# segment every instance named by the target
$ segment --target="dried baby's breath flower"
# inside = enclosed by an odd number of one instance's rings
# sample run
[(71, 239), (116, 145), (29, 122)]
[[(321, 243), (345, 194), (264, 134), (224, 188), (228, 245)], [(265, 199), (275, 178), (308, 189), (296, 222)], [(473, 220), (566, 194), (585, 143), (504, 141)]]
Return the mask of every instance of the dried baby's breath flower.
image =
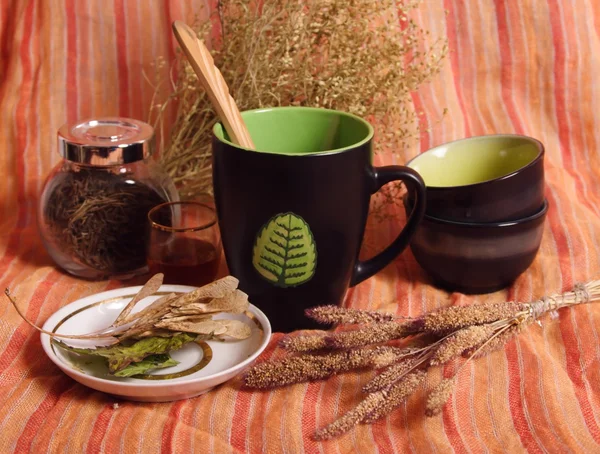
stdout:
[(387, 390), (385, 400), (380, 404), (376, 406), (371, 411), (361, 422), (371, 423), (387, 415), (405, 401), (421, 384), (425, 379), (427, 375), (426, 371), (421, 370), (417, 370), (407, 375)]
[(443, 379), (429, 394), (426, 400), (425, 412), (427, 416), (431, 417), (440, 413), (453, 392), (456, 384), (457, 377), (456, 375), (450, 378)]
[(474, 325), (459, 330), (441, 342), (434, 352), (430, 362), (431, 366), (440, 365), (458, 357), (465, 351), (475, 346), (480, 345), (492, 336), (496, 329), (491, 325)]
[(320, 323), (327, 324), (359, 324), (386, 321), (391, 321), (396, 318), (393, 314), (355, 309), (339, 307), (340, 306), (327, 305), (308, 309), (304, 312), (308, 317)]
[(474, 305), (464, 306), (454, 306), (440, 309), (429, 313), (423, 316), (424, 327), (424, 331), (431, 332), (447, 332), (473, 325), (478, 325), (490, 323), (504, 319), (512, 319), (524, 310), (522, 305), (512, 302), (505, 302), (503, 303)]
[[(194, 28), (212, 49), (215, 63), (223, 75), (240, 110), (274, 106), (306, 106), (336, 109), (356, 114), (372, 121), (379, 133), (375, 142), (376, 150), (402, 151), (421, 132), (417, 113), (413, 107), (411, 93), (438, 73), (447, 52), (446, 39), (434, 41), (427, 37), (428, 33), (410, 17), (410, 12), (419, 6), (420, 1), (400, 2), (393, 0), (310, 0), (299, 2), (295, 0), (266, 0), (255, 5), (243, 0), (219, 0), (211, 18), (205, 10), (202, 19)], [(154, 66), (155, 98), (152, 103), (151, 120), (162, 138), (160, 162), (181, 188), (182, 199), (212, 193), (210, 132), (216, 120), (213, 108), (186, 59), (179, 51), (174, 67), (178, 76), (173, 82), (163, 61)], [(382, 203), (398, 203), (399, 198), (380, 191)], [(168, 81), (174, 90), (163, 103)], [(211, 34), (211, 21), (218, 24)], [(400, 24), (399, 16), (407, 19)], [(166, 130), (174, 116), (172, 127)]]

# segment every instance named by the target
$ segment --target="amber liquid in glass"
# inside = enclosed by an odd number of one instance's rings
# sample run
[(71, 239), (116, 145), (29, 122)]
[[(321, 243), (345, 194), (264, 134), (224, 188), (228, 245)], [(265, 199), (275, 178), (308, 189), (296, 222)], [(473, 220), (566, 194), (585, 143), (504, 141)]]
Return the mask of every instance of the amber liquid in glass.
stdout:
[(148, 259), (149, 270), (152, 275), (160, 272), (164, 274), (164, 283), (197, 286), (206, 285), (214, 280), (218, 272), (220, 257), (215, 246), (209, 242), (204, 240), (191, 238), (176, 238), (173, 242), (160, 248), (154, 247)]

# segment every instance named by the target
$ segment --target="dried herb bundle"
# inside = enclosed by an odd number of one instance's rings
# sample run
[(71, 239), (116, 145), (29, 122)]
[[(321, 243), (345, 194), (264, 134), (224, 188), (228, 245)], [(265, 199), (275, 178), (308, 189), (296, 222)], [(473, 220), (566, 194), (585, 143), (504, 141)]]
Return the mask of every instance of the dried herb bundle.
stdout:
[(165, 197), (149, 186), (133, 180), (126, 174), (116, 174), (112, 172), (82, 168), (78, 171), (64, 171), (56, 179), (44, 206), (43, 221), (57, 243), (58, 249), (74, 258), (79, 263), (110, 275), (132, 272), (146, 265), (147, 214), (151, 208), (166, 201)]
[[(156, 293), (162, 285), (163, 275), (159, 273), (152, 276), (121, 312), (112, 324), (105, 329), (91, 333), (75, 335), (49, 332), (38, 327), (28, 320), (19, 308), (7, 288), (5, 294), (18, 313), (30, 326), (43, 333), (51, 336), (53, 342), (72, 353), (102, 357), (106, 359), (109, 373), (122, 377), (140, 374), (152, 369), (167, 367), (176, 364), (169, 355), (170, 351), (177, 350), (191, 341), (213, 339), (245, 339), (251, 336), (251, 327), (242, 321), (229, 319), (213, 319), (216, 315), (224, 313), (239, 314), (246, 312), (249, 304), (247, 295), (237, 289), (238, 280), (231, 276), (226, 277), (190, 292), (178, 295), (174, 293), (162, 296), (141, 310), (132, 312), (136, 305), (143, 299)], [(56, 340), (57, 338), (90, 340), (101, 339), (112, 341), (111, 345), (89, 349), (73, 347)]]
[[(314, 438), (324, 440), (343, 434), (359, 423), (371, 423), (388, 414), (396, 408), (425, 382), (426, 373), (430, 368), (442, 366), (451, 362), (462, 362), (452, 377), (446, 378), (428, 392), (425, 405), (425, 415), (431, 416), (437, 415), (452, 395), (460, 370), (472, 359), (501, 348), (522, 329), (545, 314), (559, 309), (600, 299), (600, 280), (577, 286), (573, 291), (528, 303), (513, 302), (443, 308), (412, 319), (395, 317), (391, 314), (378, 313), (328, 306), (317, 307), (307, 311), (306, 315), (322, 323), (355, 325), (354, 329), (315, 335), (287, 336), (281, 342), (282, 346), (292, 352), (303, 352), (283, 359), (272, 360), (254, 365), (245, 373), (245, 384), (250, 388), (266, 389), (329, 377), (338, 373), (361, 369), (383, 370), (362, 388), (366, 395), (356, 407), (325, 427), (317, 430)], [(404, 347), (384, 345), (391, 340), (397, 341), (402, 338), (409, 339)]]
[[(194, 27), (199, 36), (212, 46), (213, 57), (241, 110), (270, 106), (296, 105), (337, 109), (350, 112), (366, 118), (374, 123), (379, 133), (376, 138), (376, 149), (401, 150), (408, 140), (419, 135), (418, 114), (413, 107), (411, 93), (438, 73), (447, 51), (446, 41), (440, 39), (427, 46), (429, 32), (421, 28), (411, 17), (411, 13), (422, 1), (368, 0), (268, 0), (257, 2), (246, 0), (219, 0), (213, 13)], [(158, 131), (163, 129), (164, 114), (176, 100), (177, 110), (168, 143), (161, 146), (161, 163), (181, 189), (182, 199), (212, 192), (210, 148), (210, 132), (216, 118), (209, 100), (184, 56), (180, 52), (173, 67), (177, 74), (172, 93), (166, 102), (154, 102), (152, 115)], [(163, 89), (165, 63), (162, 59), (156, 66), (155, 97), (159, 97)]]

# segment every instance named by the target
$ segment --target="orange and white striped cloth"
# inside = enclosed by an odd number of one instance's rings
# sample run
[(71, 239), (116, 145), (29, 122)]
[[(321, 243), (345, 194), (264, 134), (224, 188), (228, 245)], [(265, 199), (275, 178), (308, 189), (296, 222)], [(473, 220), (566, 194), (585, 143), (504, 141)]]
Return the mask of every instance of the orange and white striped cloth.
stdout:
[[(588, 305), (562, 311), (559, 318), (533, 326), (503, 350), (469, 364), (461, 373), (459, 387), (441, 416), (425, 419), (420, 392), (387, 418), (370, 426), (360, 426), (336, 440), (316, 444), (309, 435), (357, 403), (369, 374), (350, 373), (321, 382), (301, 384), (272, 392), (244, 392), (235, 380), (203, 396), (175, 403), (143, 404), (116, 400), (78, 384), (59, 371), (43, 353), (38, 336), (3, 299), (0, 303), (0, 453), (49, 452), (264, 452), (275, 453), (510, 452), (600, 452), (600, 306)], [(600, 113), (600, 3), (594, 0), (426, 0), (415, 13), (415, 19), (433, 33), (431, 39), (447, 36), (451, 51), (439, 76), (413, 97), (416, 108), (423, 111), (422, 123), (432, 129), (420, 136), (420, 150), (457, 138), (490, 133), (515, 132), (536, 136), (547, 145), (547, 195), (551, 205), (540, 253), (532, 266), (508, 289), (491, 295), (470, 297), (443, 292), (433, 287), (408, 250), (380, 274), (348, 292), (347, 306), (373, 309), (395, 299), (397, 314), (415, 315), (440, 306), (510, 300), (528, 301), (600, 277)], [(172, 60), (176, 46), (169, 26), (176, 18), (190, 22), (204, 5), (202, 0), (159, 1), (129, 0), (4, 0), (0, 1), (0, 288), (9, 287), (17, 295), (29, 318), (41, 325), (55, 310), (78, 298), (131, 283), (81, 281), (56, 270), (36, 234), (35, 205), (44, 177), (56, 162), (55, 132), (62, 123), (89, 116), (118, 115), (147, 119), (153, 91), (140, 74), (152, 72), (152, 64), (159, 55)], [(277, 343), (282, 334), (275, 334), (264, 358), (283, 355)], [(430, 384), (435, 384), (448, 370), (429, 375)], [(379, 237), (386, 243), (393, 234), (383, 227)], [(420, 151), (416, 147), (403, 153), (404, 162)], [(438, 122), (444, 107), (450, 113)]]

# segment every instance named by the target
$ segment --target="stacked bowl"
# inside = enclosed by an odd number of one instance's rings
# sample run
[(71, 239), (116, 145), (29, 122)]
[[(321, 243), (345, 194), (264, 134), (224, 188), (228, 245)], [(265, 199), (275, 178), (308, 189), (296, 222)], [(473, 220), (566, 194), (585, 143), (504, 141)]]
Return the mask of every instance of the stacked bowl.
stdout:
[[(406, 164), (423, 177), (427, 187), (426, 214), (411, 242), (411, 249), (417, 261), (438, 285), (449, 290), (471, 294), (493, 292), (508, 286), (531, 265), (536, 255), (541, 242), (548, 205), (544, 195), (544, 147), (537, 139), (519, 135), (488, 135), (459, 140), (442, 145), (424, 152)], [(405, 194), (404, 203), (407, 214), (412, 210), (413, 200)]]

